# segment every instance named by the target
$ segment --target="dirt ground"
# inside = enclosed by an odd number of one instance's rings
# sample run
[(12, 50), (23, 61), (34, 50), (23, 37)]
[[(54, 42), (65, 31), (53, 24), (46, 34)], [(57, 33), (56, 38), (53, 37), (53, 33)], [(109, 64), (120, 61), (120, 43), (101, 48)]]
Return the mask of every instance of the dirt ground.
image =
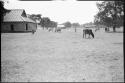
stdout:
[(76, 33), (75, 34), (74, 29), (62, 30), (62, 32), (61, 33), (49, 32), (46, 30), (38, 29), (36, 33), (34, 35), (31, 33), (2, 33), (1, 38), (1, 64), (2, 70), (1, 74), (2, 82), (122, 82), (124, 81), (124, 77), (123, 56), (123, 33), (105, 33), (103, 29), (94, 33), (96, 38), (92, 39), (83, 39), (82, 36), (82, 29), (77, 29)]

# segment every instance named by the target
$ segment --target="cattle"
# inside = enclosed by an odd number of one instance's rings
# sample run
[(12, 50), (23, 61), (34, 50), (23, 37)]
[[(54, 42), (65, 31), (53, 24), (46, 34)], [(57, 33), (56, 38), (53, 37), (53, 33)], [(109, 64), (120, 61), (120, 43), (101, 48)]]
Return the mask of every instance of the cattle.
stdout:
[(56, 28), (55, 31), (56, 32), (61, 32), (61, 29), (60, 28)]
[(51, 28), (48, 29), (49, 32), (54, 30)]
[(83, 29), (83, 39), (85, 37), (86, 39), (86, 34), (88, 34), (89, 36), (90, 39), (90, 35), (94, 38), (94, 33), (93, 35), (92, 29)]

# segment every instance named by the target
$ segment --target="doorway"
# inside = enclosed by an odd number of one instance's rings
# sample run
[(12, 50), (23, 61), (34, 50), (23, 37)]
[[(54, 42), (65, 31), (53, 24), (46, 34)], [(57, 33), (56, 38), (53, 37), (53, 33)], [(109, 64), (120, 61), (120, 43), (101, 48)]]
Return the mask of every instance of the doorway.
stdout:
[(26, 32), (28, 29), (28, 24), (26, 24)]
[(14, 26), (15, 25), (11, 24), (11, 31), (14, 31)]

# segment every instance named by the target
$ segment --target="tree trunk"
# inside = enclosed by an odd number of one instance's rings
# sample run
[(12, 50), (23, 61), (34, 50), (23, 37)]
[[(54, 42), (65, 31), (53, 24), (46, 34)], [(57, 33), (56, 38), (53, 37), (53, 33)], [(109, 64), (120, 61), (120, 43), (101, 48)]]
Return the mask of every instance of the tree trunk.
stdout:
[(105, 32), (108, 32), (109, 31), (109, 27), (106, 27), (105, 30)]
[(116, 3), (115, 1), (115, 3), (114, 6), (115, 4), (114, 10), (115, 12), (113, 16), (113, 32), (116, 32), (116, 25), (117, 15), (116, 11), (117, 13)]
[(76, 31), (76, 26), (75, 28), (75, 33)]
[(105, 27), (105, 32), (107, 32), (107, 27)]
[(109, 27), (108, 26), (107, 31), (109, 31)]

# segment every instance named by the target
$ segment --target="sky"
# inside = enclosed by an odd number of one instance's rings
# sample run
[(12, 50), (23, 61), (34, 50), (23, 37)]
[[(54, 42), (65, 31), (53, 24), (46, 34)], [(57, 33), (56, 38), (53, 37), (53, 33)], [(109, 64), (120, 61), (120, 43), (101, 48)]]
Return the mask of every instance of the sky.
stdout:
[[(4, 8), (5, 7), (7, 9), (25, 9), (26, 13), (29, 14), (41, 14), (43, 18), (44, 17), (48, 17), (53, 21), (55, 21), (59, 23), (59, 24), (69, 21), (72, 23), (78, 22), (78, 23), (82, 24), (90, 22), (93, 22), (94, 20), (94, 16), (98, 11), (98, 10), (96, 6), (96, 2), (98, 1), (80, 1), (70, 0), (60, 1), (62, 0), (58, 1), (26, 1), (10, 0), (5, 0)], [(6, 2), (8, 1), (9, 3)]]

